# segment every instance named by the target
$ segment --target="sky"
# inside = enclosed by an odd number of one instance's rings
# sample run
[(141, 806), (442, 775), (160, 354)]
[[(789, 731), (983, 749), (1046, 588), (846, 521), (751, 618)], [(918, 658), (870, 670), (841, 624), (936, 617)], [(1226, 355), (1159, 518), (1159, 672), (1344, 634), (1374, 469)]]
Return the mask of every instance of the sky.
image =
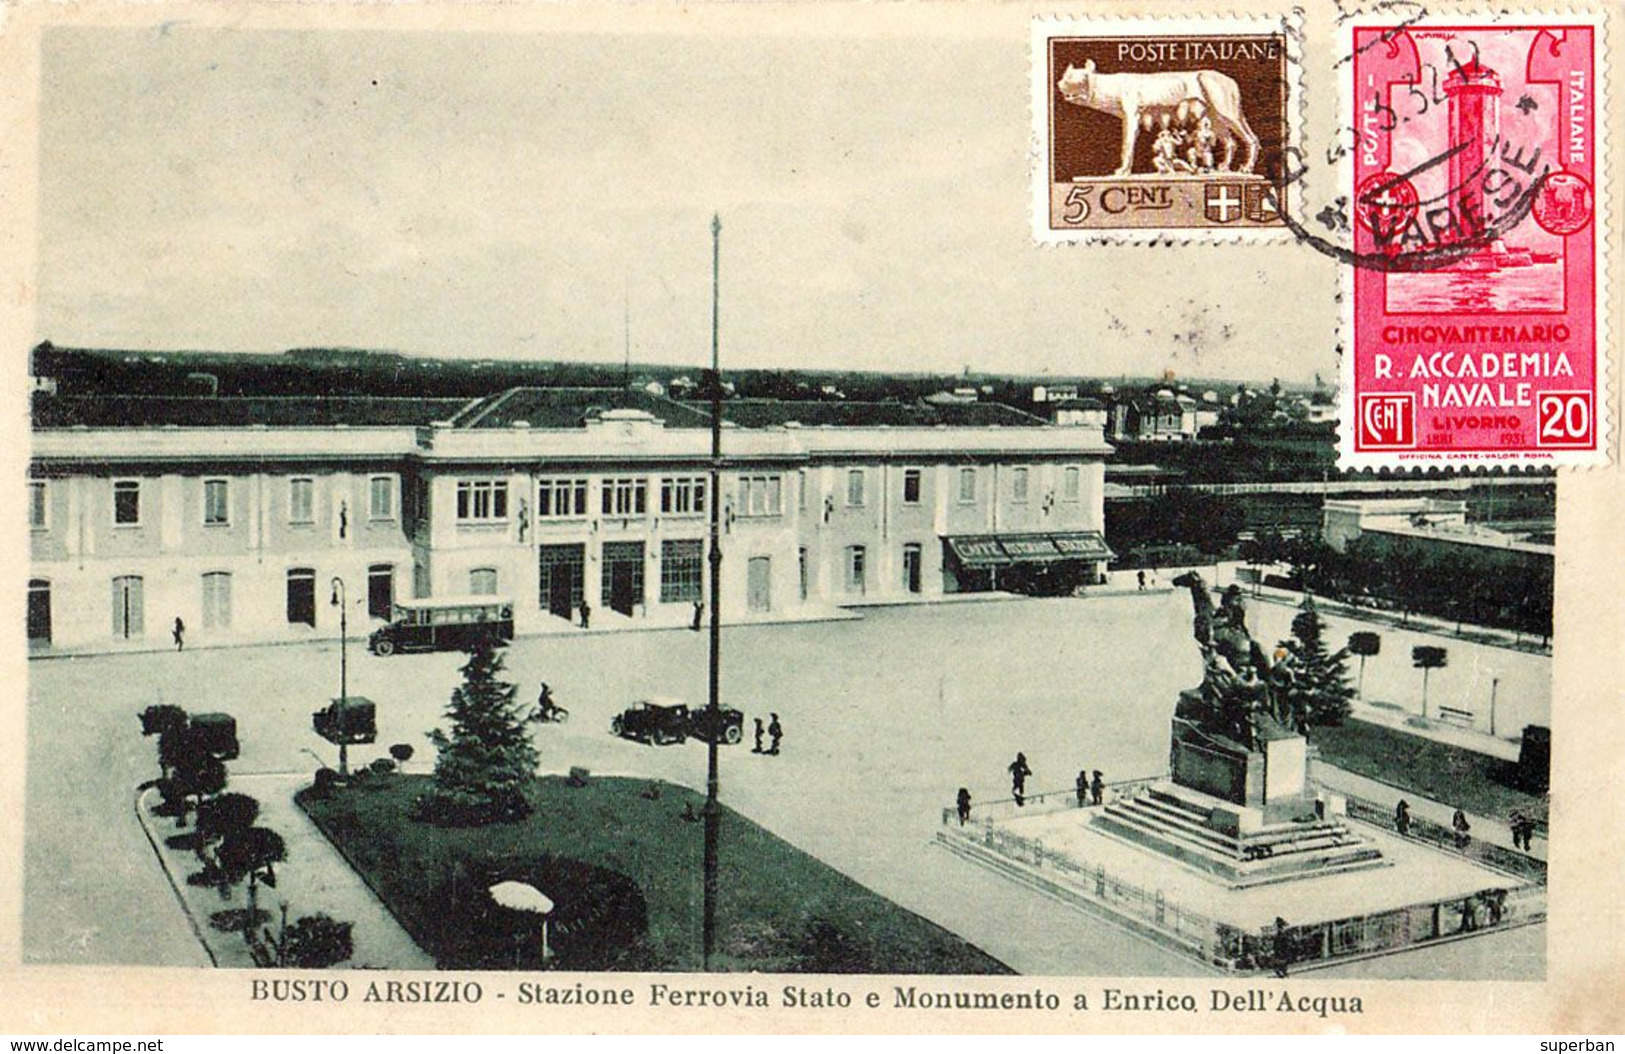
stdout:
[[(1036, 247), (1030, 239), (1028, 35), (1024, 13), (986, 33), (858, 38), (836, 34), (736, 36), (245, 30), (187, 26), (52, 29), (44, 39), (42, 79), (38, 338), (66, 346), (268, 352), (296, 346), (351, 346), (448, 356), (619, 361), (628, 330), (634, 359), (672, 364), (709, 358), (711, 215), (722, 214), (722, 341), (725, 366), (1115, 375), (1155, 374), (1295, 381), (1336, 374), (1332, 264), (1302, 246)], [(1286, 283), (1309, 284), (1315, 296), (1281, 296)]]

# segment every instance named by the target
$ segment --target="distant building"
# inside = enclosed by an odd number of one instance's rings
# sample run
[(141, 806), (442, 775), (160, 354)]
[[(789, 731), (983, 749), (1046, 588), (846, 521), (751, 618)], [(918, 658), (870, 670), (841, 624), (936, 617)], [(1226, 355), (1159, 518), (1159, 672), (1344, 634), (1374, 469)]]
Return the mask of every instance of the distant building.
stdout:
[(1381, 552), (1405, 542), (1417, 543), (1446, 556), (1456, 554), (1508, 564), (1552, 563), (1556, 552), (1553, 546), (1523, 540), (1517, 536), (1466, 521), (1466, 501), (1430, 498), (1356, 500), (1328, 498), (1322, 507), (1322, 536), (1328, 545), (1342, 553), (1358, 538)]
[[(1177, 396), (1165, 389), (1156, 392), (1123, 397), (1113, 401), (1109, 411), (1109, 436), (1115, 440), (1145, 442), (1181, 442), (1195, 439), (1202, 424), (1198, 420), (1198, 404), (1188, 396)], [(1217, 424), (1217, 411), (1203, 411), (1211, 415), (1210, 424)]]
[(1048, 417), (1053, 424), (1067, 426), (1080, 426), (1105, 429), (1108, 423), (1108, 412), (1105, 404), (1095, 399), (1074, 397), (1069, 399), (1047, 402)]
[(1031, 399), (1033, 403), (1064, 402), (1079, 399), (1079, 389), (1077, 385), (1073, 385), (1033, 386)]

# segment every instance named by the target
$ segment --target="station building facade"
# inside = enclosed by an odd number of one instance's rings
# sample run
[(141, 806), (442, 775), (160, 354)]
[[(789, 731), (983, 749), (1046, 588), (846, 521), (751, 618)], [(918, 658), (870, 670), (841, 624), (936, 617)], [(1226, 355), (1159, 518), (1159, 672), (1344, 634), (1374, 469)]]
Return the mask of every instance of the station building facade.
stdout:
[[(341, 602), (355, 637), (388, 618), (395, 599), (480, 594), (512, 598), (519, 634), (580, 624), (585, 605), (595, 629), (630, 622), (685, 625), (709, 596), (710, 423), (703, 407), (637, 392), (603, 389), (517, 389), (481, 400), (126, 400), (123, 410), (53, 397), (43, 413), (37, 401), (29, 483), (31, 542), (28, 623), (35, 650), (166, 643), (179, 618), (188, 643), (291, 640), (338, 634)], [(724, 619), (794, 618), (823, 608), (994, 589), (1058, 593), (1099, 579), (1110, 556), (1103, 537), (1103, 464), (1109, 450), (1097, 428), (1058, 427), (1002, 406), (934, 407), (923, 404), (816, 404), (731, 399), (725, 406), (720, 494)]]

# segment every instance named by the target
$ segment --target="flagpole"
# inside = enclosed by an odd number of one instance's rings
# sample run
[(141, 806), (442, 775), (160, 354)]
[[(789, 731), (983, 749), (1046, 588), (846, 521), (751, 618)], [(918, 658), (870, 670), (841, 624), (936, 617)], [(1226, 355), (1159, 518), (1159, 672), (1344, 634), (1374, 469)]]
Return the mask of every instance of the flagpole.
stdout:
[(721, 513), (721, 384), (719, 364), (719, 306), (720, 216), (714, 214), (711, 226), (713, 241), (712, 356), (710, 383), (711, 449), (709, 488), (709, 603), (710, 609), (708, 711), (708, 769), (704, 810), (702, 953), (703, 970), (709, 971), (712, 967), (715, 938), (718, 885), (718, 840), (720, 823), (718, 753), (721, 624), (720, 615), (722, 557), (720, 543)]

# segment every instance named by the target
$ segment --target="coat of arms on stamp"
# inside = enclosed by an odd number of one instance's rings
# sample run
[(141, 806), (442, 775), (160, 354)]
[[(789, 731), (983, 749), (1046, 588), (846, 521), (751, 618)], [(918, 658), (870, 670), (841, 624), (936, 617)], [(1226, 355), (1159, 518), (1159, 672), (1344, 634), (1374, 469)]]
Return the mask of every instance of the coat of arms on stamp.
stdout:
[(1255, 19), (1139, 21), (1038, 19), (1034, 24), (1034, 118), (1041, 150), (1034, 176), (1034, 229), (1039, 241), (1141, 240), (1158, 237), (1279, 238), (1287, 234), (1279, 212), (1287, 205), (1295, 42), (1288, 24)]

